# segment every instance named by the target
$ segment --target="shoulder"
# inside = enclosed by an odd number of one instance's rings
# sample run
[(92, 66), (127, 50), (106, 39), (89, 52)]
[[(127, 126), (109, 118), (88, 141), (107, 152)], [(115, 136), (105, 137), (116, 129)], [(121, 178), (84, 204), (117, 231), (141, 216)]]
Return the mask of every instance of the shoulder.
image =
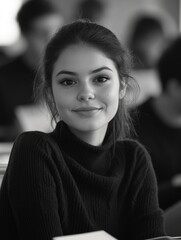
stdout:
[(124, 139), (126, 140), (118, 141), (116, 146), (117, 152), (122, 151), (122, 155), (124, 156), (126, 163), (126, 165), (130, 165), (130, 167), (132, 167), (134, 166), (135, 168), (139, 166), (141, 167), (148, 168), (151, 164), (151, 159), (150, 155), (144, 145), (139, 142), (139, 141), (131, 139)]
[(35, 131), (31, 131), (29, 132), (25, 132), (18, 136), (14, 143), (10, 156), (7, 169), (7, 175), (10, 186), (9, 191), (15, 191), (12, 189), (23, 189), (27, 188), (34, 192), (38, 189), (41, 190), (42, 186), (46, 186), (47, 190), (50, 187), (54, 186), (54, 180), (58, 178), (58, 169), (61, 169), (64, 163), (60, 157), (55, 155), (52, 145), (49, 140), (49, 134), (41, 132)]
[(148, 155), (148, 153), (144, 145), (137, 140), (133, 139), (125, 139), (117, 142), (117, 147), (120, 147), (124, 149), (125, 153), (127, 153), (128, 151), (128, 153)]
[(26, 153), (24, 152), (31, 154), (35, 151), (44, 151), (44, 152), (48, 151), (51, 147), (51, 145), (55, 144), (55, 143), (48, 133), (46, 133), (38, 131), (28, 131), (30, 132), (25, 132), (19, 135), (14, 142), (12, 152), (17, 152)]
[(47, 137), (48, 139), (48, 134), (43, 132), (37, 131), (26, 131), (28, 132), (24, 132), (17, 137), (17, 139), (16, 139), (14, 144), (16, 145), (20, 144), (24, 145), (28, 143), (29, 144), (36, 144), (38, 142), (46, 142)]
[(125, 176), (129, 179), (134, 181), (134, 184), (138, 184), (138, 185), (144, 182), (148, 182), (145, 184), (149, 184), (146, 186), (150, 186), (150, 182), (155, 190), (156, 182), (156, 178), (153, 167), (152, 162), (150, 155), (147, 150), (140, 142), (133, 140), (125, 140), (118, 143), (118, 144), (122, 145), (122, 150), (123, 152), (121, 156), (125, 157), (124, 158), (125, 166)]
[(30, 167), (30, 168), (36, 166), (38, 169), (38, 166), (49, 166), (53, 164), (54, 166), (54, 162), (63, 159), (60, 157), (62, 157), (60, 149), (58, 149), (58, 146), (49, 134), (37, 131), (31, 131), (29, 132), (25, 132), (18, 136), (13, 145), (13, 147), (10, 155), (9, 164), (12, 167), (20, 168), (22, 169)]

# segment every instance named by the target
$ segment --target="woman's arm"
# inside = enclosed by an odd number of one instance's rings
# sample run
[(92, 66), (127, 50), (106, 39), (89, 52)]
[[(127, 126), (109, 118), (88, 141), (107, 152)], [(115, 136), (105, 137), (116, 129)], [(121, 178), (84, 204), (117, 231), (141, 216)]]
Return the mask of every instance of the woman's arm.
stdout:
[(32, 133), (26, 133), (21, 135), (15, 143), (11, 154), (8, 172), (9, 184), (9, 197), (18, 232), (19, 239), (49, 240), (53, 237), (62, 235), (61, 223), (58, 210), (59, 208), (57, 198), (56, 185), (54, 180), (53, 171), (50, 171), (50, 167), (47, 163), (52, 161), (48, 145), (43, 138)]
[(136, 240), (137, 239), (144, 239), (154, 237), (165, 236), (163, 221), (163, 217), (161, 209), (159, 207), (158, 200), (157, 183), (154, 171), (152, 165), (150, 157), (146, 150), (140, 146), (140, 149), (137, 149), (135, 157), (137, 162), (136, 167), (134, 172), (132, 188), (133, 190), (132, 209), (133, 213), (132, 218), (132, 230), (133, 236), (137, 236)]

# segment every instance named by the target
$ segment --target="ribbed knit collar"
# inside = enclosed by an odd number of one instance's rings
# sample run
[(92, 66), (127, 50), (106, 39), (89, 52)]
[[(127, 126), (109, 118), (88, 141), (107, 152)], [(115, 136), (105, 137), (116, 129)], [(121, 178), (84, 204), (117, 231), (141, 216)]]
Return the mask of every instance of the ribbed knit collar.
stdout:
[(57, 127), (56, 132), (59, 133), (59, 144), (62, 150), (68, 155), (76, 161), (82, 166), (88, 170), (97, 174), (104, 175), (107, 173), (110, 167), (112, 158), (113, 158), (112, 154), (113, 144), (112, 138), (110, 136), (110, 131), (107, 131), (104, 142), (101, 146), (94, 146), (87, 143), (83, 141), (77, 137), (71, 132), (66, 124), (62, 121), (58, 123)]

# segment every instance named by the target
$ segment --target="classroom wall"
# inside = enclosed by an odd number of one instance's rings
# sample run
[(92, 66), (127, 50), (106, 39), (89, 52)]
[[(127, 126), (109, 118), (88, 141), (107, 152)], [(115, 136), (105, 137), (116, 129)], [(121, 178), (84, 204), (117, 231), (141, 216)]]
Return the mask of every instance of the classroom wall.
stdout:
[[(168, 0), (110, 0), (102, 0), (106, 7), (105, 14), (101, 16), (100, 23), (112, 29), (123, 41), (126, 39), (126, 35), (129, 31), (128, 27), (130, 26), (131, 22), (130, 22), (133, 17), (143, 12), (147, 12), (162, 17), (169, 19), (169, 24), (172, 24), (173, 32), (176, 29), (173, 28), (179, 29), (180, 13), (179, 6), (180, 0), (176, 0), (172, 1)], [(73, 17), (76, 10), (77, 6), (82, 0), (52, 0), (61, 10), (64, 14), (66, 21), (69, 21)]]
[[(173, 0), (175, 1), (167, 0), (109, 0), (99, 0), (104, 3), (106, 7), (103, 16), (100, 16), (100, 23), (108, 27), (119, 37), (122, 42), (125, 42), (128, 36), (130, 30), (132, 18), (143, 12), (147, 12), (168, 19), (165, 21), (165, 25), (170, 26), (171, 31), (179, 31), (180, 21), (180, 0)], [(54, 3), (63, 15), (65, 19), (65, 23), (73, 20), (79, 3), (85, 0), (48, 0)], [(11, 46), (9, 46), (13, 52), (13, 46), (15, 52), (19, 51), (21, 42), (18, 38), (17, 41)], [(0, 5), (1, 2), (6, 0), (0, 0)], [(3, 33), (0, 28), (1, 33)]]

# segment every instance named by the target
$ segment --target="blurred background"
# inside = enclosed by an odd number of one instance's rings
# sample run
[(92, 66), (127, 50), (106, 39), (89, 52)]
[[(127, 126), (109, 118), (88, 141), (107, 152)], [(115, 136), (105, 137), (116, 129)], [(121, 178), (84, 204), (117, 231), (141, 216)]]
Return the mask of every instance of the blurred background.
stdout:
[[(105, 0), (99, 0), (103, 7), (103, 9), (99, 12), (97, 20), (101, 23), (112, 29), (124, 43), (130, 33), (131, 24), (134, 18), (144, 13), (152, 14), (157, 17), (164, 19), (164, 21), (167, 28), (168, 24), (173, 26), (170, 27), (170, 31), (175, 31), (175, 28), (178, 32), (180, 28), (180, 0), (176, 0), (172, 1), (168, 0)], [(16, 21), (16, 15), (23, 2), (27, 0), (0, 0), (0, 46), (4, 48), (8, 55), (18, 54), (22, 49), (20, 38), (20, 31), (18, 25)], [(50, 0), (60, 11), (63, 15), (66, 23), (73, 20), (77, 15), (77, 11), (81, 3), (86, 1), (84, 0)], [(92, 0), (88, 1), (91, 2)]]

